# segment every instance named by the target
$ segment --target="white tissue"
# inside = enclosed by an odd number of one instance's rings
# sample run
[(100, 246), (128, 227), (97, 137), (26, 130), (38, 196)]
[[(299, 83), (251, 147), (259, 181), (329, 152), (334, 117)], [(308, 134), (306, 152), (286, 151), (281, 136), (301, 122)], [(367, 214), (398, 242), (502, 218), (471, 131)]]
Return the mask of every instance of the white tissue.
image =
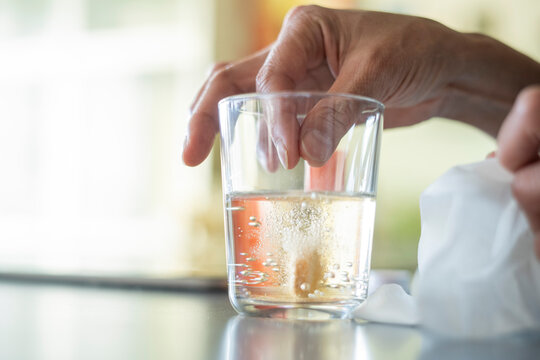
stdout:
[(535, 256), (533, 236), (524, 214), (511, 194), (512, 175), (502, 168), (495, 158), (482, 162), (453, 168), (425, 190), (420, 201), (422, 228), (418, 254), (418, 273), (416, 298), (421, 324), (438, 332), (452, 336), (483, 337), (492, 336), (540, 327), (540, 263)]
[(418, 256), (418, 271), (412, 298), (404, 292), (384, 285), (374, 293), (355, 311), (354, 316), (362, 319), (380, 322), (413, 325), (418, 318), (421, 326), (445, 335), (456, 337), (481, 338), (502, 335), (507, 333), (540, 328), (540, 263), (535, 256), (533, 238), (525, 216), (512, 196), (511, 187), (512, 175), (503, 169), (494, 158), (482, 162), (453, 168), (425, 190), (420, 201), (422, 228)]
[(381, 323), (389, 323), (403, 325), (416, 325), (418, 320), (415, 302), (411, 296), (406, 293), (400, 285), (394, 284), (386, 284), (378, 288), (374, 293), (370, 295), (368, 301), (363, 302), (360, 306), (356, 308), (353, 315), (355, 319), (359, 319)]

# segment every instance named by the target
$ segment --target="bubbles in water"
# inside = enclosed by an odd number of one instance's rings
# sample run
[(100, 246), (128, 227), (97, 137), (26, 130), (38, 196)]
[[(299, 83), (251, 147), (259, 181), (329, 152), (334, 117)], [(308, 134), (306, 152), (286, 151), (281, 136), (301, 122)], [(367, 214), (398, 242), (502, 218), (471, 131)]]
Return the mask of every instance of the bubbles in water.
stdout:
[(243, 277), (244, 276), (245, 280), (242, 280), (245, 284), (250, 285), (257, 285), (262, 283), (268, 280), (268, 274), (264, 273), (265, 272), (257, 271), (247, 270), (242, 272)]
[[(245, 249), (243, 253), (236, 252), (236, 260), (245, 264), (230, 266), (229, 270), (240, 276), (235, 283), (238, 295), (249, 300), (264, 301), (279, 301), (290, 298), (296, 301), (304, 299), (310, 302), (337, 302), (357, 295), (364, 279), (358, 276), (358, 282), (352, 280), (354, 275), (364, 272), (362, 260), (365, 256), (359, 246), (363, 244), (364, 234), (358, 234), (358, 220), (371, 215), (366, 209), (373, 199), (347, 197), (311, 191), (307, 193), (300, 191), (291, 195), (287, 193), (265, 197), (266, 194), (240, 196), (231, 203), (245, 207), (242, 212), (234, 211), (228, 214), (233, 219), (230, 235), (234, 237), (234, 249)], [(248, 297), (242, 289), (247, 287), (251, 293)], [(244, 228), (246, 233), (239, 236)], [(305, 266), (297, 266), (305, 262)]]
[(248, 267), (248, 265), (244, 264), (229, 264), (229, 266), (238, 267)]
[(245, 208), (240, 206), (231, 207), (233, 206), (229, 207), (227, 207), (226, 210), (233, 211), (241, 211), (245, 210)]
[(324, 279), (328, 279), (336, 277), (334, 276), (336, 275), (332, 272), (326, 272), (323, 276)]

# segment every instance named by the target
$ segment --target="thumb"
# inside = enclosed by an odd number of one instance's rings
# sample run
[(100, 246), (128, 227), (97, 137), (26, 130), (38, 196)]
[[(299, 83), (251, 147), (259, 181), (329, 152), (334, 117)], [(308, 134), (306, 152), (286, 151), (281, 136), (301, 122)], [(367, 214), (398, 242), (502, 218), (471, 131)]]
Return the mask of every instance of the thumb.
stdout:
[(342, 71), (329, 90), (329, 97), (324, 97), (314, 105), (307, 115), (300, 129), (300, 154), (312, 166), (322, 166), (332, 155), (336, 149), (342, 137), (355, 125), (364, 124), (367, 118), (366, 114), (383, 111), (383, 105), (376, 101), (353, 94), (368, 94), (372, 92), (367, 89), (355, 88), (353, 78)]

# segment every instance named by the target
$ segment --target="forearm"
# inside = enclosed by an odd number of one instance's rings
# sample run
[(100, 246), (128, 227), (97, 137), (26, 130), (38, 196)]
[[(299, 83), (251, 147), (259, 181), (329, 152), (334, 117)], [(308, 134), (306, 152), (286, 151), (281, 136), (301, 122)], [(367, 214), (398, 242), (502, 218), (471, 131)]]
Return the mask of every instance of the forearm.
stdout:
[(438, 115), (458, 120), (474, 126), (486, 132), (495, 137), (505, 117), (508, 113), (519, 91), (531, 84), (540, 83), (540, 64), (532, 59), (503, 44), (498, 41), (486, 36), (477, 34), (460, 34), (461, 40), (455, 47), (455, 58), (449, 60), (455, 62), (455, 74), (444, 90), (444, 98)]

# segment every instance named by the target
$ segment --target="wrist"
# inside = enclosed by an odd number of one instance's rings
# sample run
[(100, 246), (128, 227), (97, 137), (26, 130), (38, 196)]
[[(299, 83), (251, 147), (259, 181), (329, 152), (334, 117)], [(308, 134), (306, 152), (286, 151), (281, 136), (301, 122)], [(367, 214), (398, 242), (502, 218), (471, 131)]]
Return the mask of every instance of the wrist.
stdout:
[(520, 90), (533, 83), (540, 83), (540, 64), (496, 40), (485, 35), (477, 34), (455, 33), (457, 35), (449, 45), (450, 53), (455, 55), (448, 59), (451, 66), (451, 74), (444, 89), (438, 116), (449, 118), (464, 122), (479, 128), (496, 137), (501, 124)]

